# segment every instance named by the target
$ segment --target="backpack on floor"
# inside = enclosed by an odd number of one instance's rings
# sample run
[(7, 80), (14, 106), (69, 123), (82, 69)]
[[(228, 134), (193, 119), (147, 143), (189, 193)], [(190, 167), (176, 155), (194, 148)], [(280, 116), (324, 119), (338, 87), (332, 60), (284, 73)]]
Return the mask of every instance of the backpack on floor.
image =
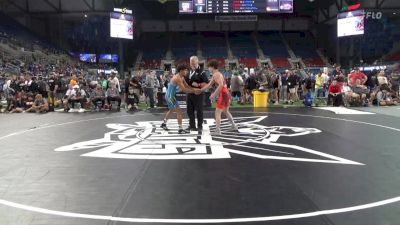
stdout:
[(308, 93), (305, 97), (304, 101), (304, 105), (307, 107), (312, 107), (313, 102), (313, 98), (311, 94), (312, 93)]

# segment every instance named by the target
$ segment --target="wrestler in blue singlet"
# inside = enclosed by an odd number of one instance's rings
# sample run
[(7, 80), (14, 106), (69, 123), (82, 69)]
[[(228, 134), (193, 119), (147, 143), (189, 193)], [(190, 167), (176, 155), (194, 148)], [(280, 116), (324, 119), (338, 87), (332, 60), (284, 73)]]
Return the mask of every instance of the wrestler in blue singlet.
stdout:
[(167, 103), (168, 107), (169, 110), (173, 110), (179, 107), (179, 105), (176, 99), (176, 95), (178, 87), (174, 85), (172, 79), (169, 83), (168, 87), (166, 92), (165, 99)]

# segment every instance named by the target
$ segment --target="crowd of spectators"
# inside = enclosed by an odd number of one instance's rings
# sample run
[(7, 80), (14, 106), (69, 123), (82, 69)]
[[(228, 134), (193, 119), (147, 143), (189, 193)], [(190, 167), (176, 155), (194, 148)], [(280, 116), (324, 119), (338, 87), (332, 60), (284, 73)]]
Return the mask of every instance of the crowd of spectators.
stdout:
[(157, 93), (163, 91), (161, 84), (164, 76), (157, 76), (155, 72), (148, 70), (139, 72), (124, 80), (120, 80), (118, 74), (115, 70), (110, 74), (92, 72), (82, 64), (70, 65), (33, 64), (27, 65), (3, 60), (0, 64), (0, 85), (1, 103), (0, 108), (2, 112), (18, 113), (23, 112), (32, 112), (43, 113), (60, 109), (67, 112), (73, 109), (82, 112), (88, 110), (113, 110), (120, 111), (122, 103), (126, 103), (126, 107), (129, 111), (138, 109), (138, 105), (140, 101), (147, 103), (149, 108), (156, 108), (157, 98)]
[(320, 71), (314, 74), (305, 70), (303, 74), (298, 70), (288, 70), (281, 72), (269, 68), (257, 69), (250, 73), (241, 69), (234, 71), (232, 77), (227, 78), (227, 82), (230, 87), (233, 97), (241, 104), (252, 103), (252, 91), (256, 89), (268, 91), (270, 103), (277, 104), (292, 104), (295, 102), (303, 101), (307, 98), (311, 98), (314, 106), (321, 101), (328, 105), (339, 106), (369, 106), (374, 105), (387, 106), (399, 104), (399, 82), (400, 72), (396, 71), (376, 70), (365, 73), (356, 68), (347, 74), (338, 66), (333, 70), (327, 73)]
[[(137, 110), (140, 102), (147, 104), (148, 109), (156, 107), (161, 94), (166, 90), (172, 72), (165, 72), (158, 73), (154, 70), (145, 70), (137, 71), (122, 81), (115, 71), (108, 75), (102, 73), (98, 74), (91, 72), (81, 64), (71, 65), (67, 64), (59, 65), (34, 63), (26, 65), (21, 62), (4, 61), (0, 62), (0, 89), (2, 98), (1, 111), (13, 113), (28, 112), (43, 113), (59, 109), (68, 112), (72, 109), (81, 112), (89, 110), (113, 110), (120, 111), (123, 103), (128, 112)], [(353, 70), (347, 75), (338, 67), (331, 72), (325, 73), (321, 71), (315, 74), (308, 72), (302, 73), (298, 70), (277, 71), (270, 68), (248, 70), (241, 68), (225, 72), (227, 84), (235, 101), (240, 104), (252, 104), (252, 94), (254, 90), (268, 91), (270, 104), (291, 104), (304, 101), (308, 98), (313, 99), (313, 105), (317, 105), (318, 101), (325, 101), (326, 105), (341, 106), (362, 106), (377, 105), (384, 106), (397, 105), (399, 101), (399, 73), (395, 71), (373, 71), (365, 74), (358, 69)], [(19, 69), (10, 71), (10, 63)]]

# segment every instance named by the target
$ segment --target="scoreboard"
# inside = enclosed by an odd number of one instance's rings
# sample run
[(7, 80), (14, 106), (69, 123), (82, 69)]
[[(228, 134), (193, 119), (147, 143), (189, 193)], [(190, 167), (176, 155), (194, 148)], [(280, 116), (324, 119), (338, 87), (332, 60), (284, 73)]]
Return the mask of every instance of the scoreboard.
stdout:
[(200, 14), (204, 13), (213, 14), (224, 14), (247, 13), (293, 13), (293, 0), (179, 0), (179, 14)]

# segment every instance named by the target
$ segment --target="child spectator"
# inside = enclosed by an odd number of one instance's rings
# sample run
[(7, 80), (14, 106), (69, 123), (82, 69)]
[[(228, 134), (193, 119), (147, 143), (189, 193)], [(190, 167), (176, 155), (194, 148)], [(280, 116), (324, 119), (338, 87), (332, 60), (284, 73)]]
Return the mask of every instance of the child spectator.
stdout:
[(43, 113), (44, 113), (48, 112), (49, 108), (48, 102), (45, 100), (41, 94), (37, 94), (35, 97), (35, 99), (31, 108), (29, 108), (26, 112)]
[(121, 101), (121, 97), (119, 95), (119, 90), (118, 90), (115, 82), (110, 82), (110, 87), (107, 91), (107, 102), (111, 110), (112, 106), (111, 102), (113, 101), (117, 101), (118, 104), (117, 111), (120, 111)]

